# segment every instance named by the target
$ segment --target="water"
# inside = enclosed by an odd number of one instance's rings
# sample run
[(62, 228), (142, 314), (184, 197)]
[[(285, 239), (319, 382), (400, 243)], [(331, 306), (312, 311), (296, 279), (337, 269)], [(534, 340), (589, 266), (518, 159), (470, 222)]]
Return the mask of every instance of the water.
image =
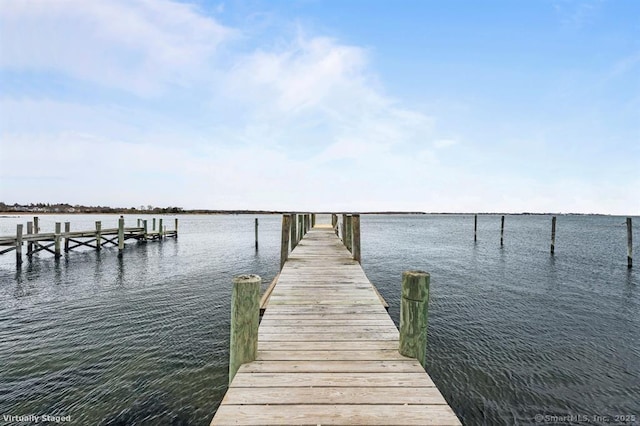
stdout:
[[(559, 216), (555, 257), (549, 255), (550, 217), (535, 216), (506, 216), (505, 247), (499, 245), (500, 216), (479, 216), (478, 243), (473, 242), (473, 216), (447, 215), (439, 216), (362, 216), (362, 255), (365, 272), (390, 304), (390, 315), (398, 322), (400, 277), (403, 269), (427, 269), (432, 277), (427, 369), (447, 400), (465, 424), (532, 424), (536, 415), (612, 416), (640, 414), (640, 280), (637, 268), (626, 269), (626, 228), (621, 217)], [(277, 272), (279, 257), (280, 216), (260, 216), (260, 249), (254, 251), (254, 216), (184, 216), (180, 216), (180, 238), (144, 244), (128, 242), (121, 261), (115, 249), (73, 251), (56, 262), (50, 254), (40, 253), (16, 272), (14, 253), (0, 255), (0, 415), (70, 415), (74, 424), (128, 425), (135, 424), (208, 425), (226, 389), (227, 377), (230, 286), (232, 275), (248, 272), (261, 274), (265, 288)], [(41, 232), (51, 232), (55, 221), (71, 221), (73, 230), (91, 229), (95, 220), (102, 220), (104, 227), (115, 227), (117, 215), (41, 216)], [(31, 220), (25, 217), (0, 218), (0, 235), (13, 234), (16, 224)], [(136, 216), (127, 217), (127, 226), (135, 225)], [(602, 418), (591, 423), (617, 424)], [(165, 222), (172, 226), (174, 216), (165, 216)]]

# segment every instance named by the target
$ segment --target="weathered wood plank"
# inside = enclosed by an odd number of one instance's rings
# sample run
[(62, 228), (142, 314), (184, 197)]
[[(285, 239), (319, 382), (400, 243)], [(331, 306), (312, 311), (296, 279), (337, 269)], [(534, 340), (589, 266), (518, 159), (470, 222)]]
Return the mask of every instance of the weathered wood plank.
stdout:
[(434, 385), (430, 377), (422, 371), (413, 373), (318, 373), (313, 372), (289, 374), (267, 373), (238, 373), (229, 387), (305, 387), (328, 386), (355, 387), (429, 387)]
[(348, 361), (368, 361), (391, 360), (408, 360), (412, 358), (404, 357), (398, 353), (396, 345), (391, 349), (362, 350), (364, 349), (352, 350), (271, 350), (258, 351), (257, 361), (292, 361), (296, 360), (315, 361), (339, 360)]
[(402, 373), (421, 372), (422, 368), (418, 362), (414, 359), (408, 358), (404, 360), (349, 361), (343, 360), (328, 360), (321, 362), (316, 362), (312, 360), (276, 361), (257, 361), (241, 366), (241, 373), (320, 373), (386, 373), (393, 372)]

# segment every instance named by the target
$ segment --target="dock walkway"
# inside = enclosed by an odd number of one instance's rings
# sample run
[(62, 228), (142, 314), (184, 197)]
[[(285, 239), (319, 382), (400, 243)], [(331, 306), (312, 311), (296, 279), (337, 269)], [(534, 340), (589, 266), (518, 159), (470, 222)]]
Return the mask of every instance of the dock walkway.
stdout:
[(212, 421), (212, 425), (234, 424), (245, 425), (359, 424), (376, 425), (460, 425), (459, 421), (429, 376), (417, 360), (405, 357), (398, 353), (399, 332), (360, 265), (337, 237), (330, 225), (316, 225), (299, 242), (286, 261), (271, 295), (258, 332), (258, 351), (256, 361), (242, 365), (233, 379), (225, 396)]

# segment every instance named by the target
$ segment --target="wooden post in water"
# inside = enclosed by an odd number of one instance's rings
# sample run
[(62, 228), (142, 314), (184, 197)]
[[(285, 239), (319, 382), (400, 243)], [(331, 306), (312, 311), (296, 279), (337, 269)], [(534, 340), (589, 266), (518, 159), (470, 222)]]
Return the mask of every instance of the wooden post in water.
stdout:
[(628, 268), (632, 268), (632, 253), (633, 249), (632, 238), (632, 219), (631, 217), (627, 217), (626, 221), (627, 229), (627, 264)]
[(69, 245), (70, 241), (69, 240), (70, 226), (70, 222), (65, 222), (65, 236), (64, 251), (67, 252), (69, 251)]
[(164, 237), (163, 226), (163, 220), (161, 217), (159, 220), (158, 232), (161, 239)]
[(500, 245), (503, 246), (504, 228), (505, 215), (501, 216), (501, 226), (500, 241)]
[(156, 227), (156, 218), (153, 218), (152, 221), (152, 231), (154, 231), (155, 233)]
[(59, 258), (61, 255), (61, 225), (60, 221), (55, 223), (54, 242), (54, 252), (55, 258)]
[(178, 218), (175, 218), (175, 238), (179, 237), (178, 236)]
[[(27, 245), (27, 256), (32, 256), (33, 246), (34, 245), (30, 242), (28, 242)], [(28, 235), (33, 233), (33, 222), (29, 221), (28, 223), (27, 221), (27, 233)]]
[(477, 240), (477, 214), (475, 214), (474, 217), (474, 242), (478, 241)]
[(97, 221), (95, 222), (96, 236), (95, 242), (96, 244), (96, 250), (101, 250), (102, 243), (101, 230), (101, 221)]
[(280, 271), (282, 269), (288, 257), (290, 231), (292, 215), (288, 214), (284, 214), (282, 217), (281, 242)]
[(16, 263), (18, 267), (22, 264), (22, 255), (23, 233), (23, 224), (17, 224), (16, 241)]
[(352, 215), (347, 215), (346, 218), (346, 231), (345, 235), (346, 237), (345, 244), (347, 248), (351, 253), (352, 251), (352, 241), (353, 237), (352, 230)]
[(259, 223), (258, 218), (255, 218), (255, 227), (254, 231), (255, 237), (255, 250), (258, 250), (258, 229)]
[(297, 215), (292, 213), (291, 217), (290, 236), (290, 240), (291, 250), (292, 250), (296, 247), (298, 242), (297, 239)]
[[(229, 385), (231, 383), (238, 370), (243, 363), (251, 362), (255, 360), (257, 355), (259, 318), (260, 306), (259, 302), (260, 294), (261, 278), (257, 275), (241, 275), (233, 278), (233, 284), (231, 306), (230, 343), (229, 376)], [(286, 215), (282, 217), (290, 217)]]
[(556, 216), (552, 216), (551, 235), (551, 239), (550, 254), (554, 256), (555, 251), (555, 247), (556, 229)]
[(352, 214), (352, 242), (353, 248), (352, 246), (353, 259), (361, 263), (361, 257), (360, 234), (360, 214)]
[(40, 229), (39, 226), (39, 218), (37, 217), (35, 217), (33, 218), (34, 234), (38, 234)]
[(399, 354), (416, 359), (425, 367), (426, 359), (428, 308), (430, 277), (428, 273), (421, 271), (404, 271), (402, 277), (401, 303), (400, 318), (399, 341)]
[(141, 227), (141, 220), (139, 217), (137, 220), (137, 227)]
[(124, 248), (124, 218), (121, 216), (118, 221), (118, 253), (119, 251), (118, 257), (122, 257), (123, 252)]

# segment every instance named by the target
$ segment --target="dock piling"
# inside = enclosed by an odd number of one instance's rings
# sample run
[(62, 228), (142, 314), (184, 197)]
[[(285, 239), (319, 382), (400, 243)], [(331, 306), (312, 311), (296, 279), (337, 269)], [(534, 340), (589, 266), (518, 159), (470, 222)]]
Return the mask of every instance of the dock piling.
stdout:
[(304, 219), (302, 214), (299, 214), (298, 217), (298, 233), (297, 231), (298, 236), (296, 240), (296, 245), (298, 244), (304, 235), (303, 225), (304, 223)]
[(500, 240), (500, 244), (501, 248), (503, 246), (504, 232), (504, 227), (505, 215), (501, 216), (501, 225)]
[(352, 241), (353, 237), (352, 230), (352, 215), (347, 215), (346, 218), (346, 231), (345, 235), (346, 237), (345, 244), (347, 248), (351, 253), (352, 251)]
[(311, 227), (314, 227), (316, 222), (316, 215), (317, 214), (313, 213), (311, 215)]
[(345, 237), (346, 231), (346, 219), (347, 215), (346, 214), (342, 214), (341, 231), (341, 236), (343, 244), (346, 246), (346, 235)]
[(430, 276), (427, 272), (421, 271), (404, 271), (402, 277), (401, 304), (400, 319), (399, 342), (399, 353), (405, 356), (417, 359), (424, 368), (426, 360), (427, 330), (428, 316), (428, 307)]
[(290, 240), (291, 250), (292, 250), (296, 247), (298, 242), (297, 239), (297, 229), (296, 225), (297, 219), (297, 215), (292, 213), (291, 217), (290, 234)]
[(361, 257), (360, 234), (360, 214), (353, 214), (351, 219), (352, 223), (352, 246), (353, 259), (360, 263), (361, 261)]
[(478, 241), (477, 240), (477, 222), (478, 224), (477, 218), (477, 214), (475, 214), (474, 217), (474, 242)]
[(554, 256), (555, 251), (555, 247), (556, 229), (556, 216), (552, 216), (551, 235), (551, 241), (550, 254)]
[(68, 234), (70, 233), (70, 222), (65, 222), (65, 236), (64, 251), (67, 252), (69, 251), (69, 247), (70, 239)]
[(159, 237), (161, 240), (164, 236), (163, 227), (163, 220), (161, 217), (158, 222), (158, 231)]
[(254, 229), (255, 237), (255, 250), (258, 250), (258, 229), (259, 223), (258, 218), (255, 218), (255, 231)]
[(156, 218), (153, 218), (152, 221), (152, 231), (155, 232), (156, 228)]
[(288, 258), (289, 244), (289, 240), (292, 215), (288, 214), (284, 214), (282, 217), (281, 242), (280, 268), (280, 271)]
[[(27, 244), (27, 256), (32, 256), (33, 248), (33, 243), (29, 241)], [(27, 223), (27, 233), (28, 235), (33, 233), (33, 222), (29, 221)]]
[(121, 216), (118, 221), (118, 250), (119, 256), (122, 256), (124, 248), (124, 218)]
[(144, 219), (146, 220), (143, 220), (143, 237), (144, 241), (147, 241), (148, 229), (148, 220)]
[(59, 258), (61, 255), (61, 225), (60, 221), (55, 223), (54, 242), (54, 246), (55, 258)]
[(96, 250), (101, 250), (102, 243), (101, 228), (101, 221), (96, 221), (95, 224), (96, 234), (95, 238)]
[(34, 229), (33, 227), (34, 234), (38, 234), (40, 229), (39, 226), (39, 219), (38, 217), (34, 217), (33, 219), (33, 223)]
[(16, 263), (19, 267), (22, 263), (22, 255), (23, 233), (23, 224), (17, 224), (16, 243)]
[(632, 219), (631, 217), (627, 217), (626, 221), (627, 229), (627, 264), (628, 268), (632, 268), (632, 254), (633, 250), (632, 237)]
[[(229, 372), (229, 384), (231, 383), (238, 370), (243, 363), (251, 362), (255, 360), (257, 355), (259, 314), (260, 308), (260, 294), (261, 278), (257, 275), (241, 275), (233, 278), (233, 284), (231, 306), (230, 349)], [(291, 218), (287, 214), (282, 217)]]
[(178, 236), (178, 218), (175, 218), (175, 238), (179, 237)]

